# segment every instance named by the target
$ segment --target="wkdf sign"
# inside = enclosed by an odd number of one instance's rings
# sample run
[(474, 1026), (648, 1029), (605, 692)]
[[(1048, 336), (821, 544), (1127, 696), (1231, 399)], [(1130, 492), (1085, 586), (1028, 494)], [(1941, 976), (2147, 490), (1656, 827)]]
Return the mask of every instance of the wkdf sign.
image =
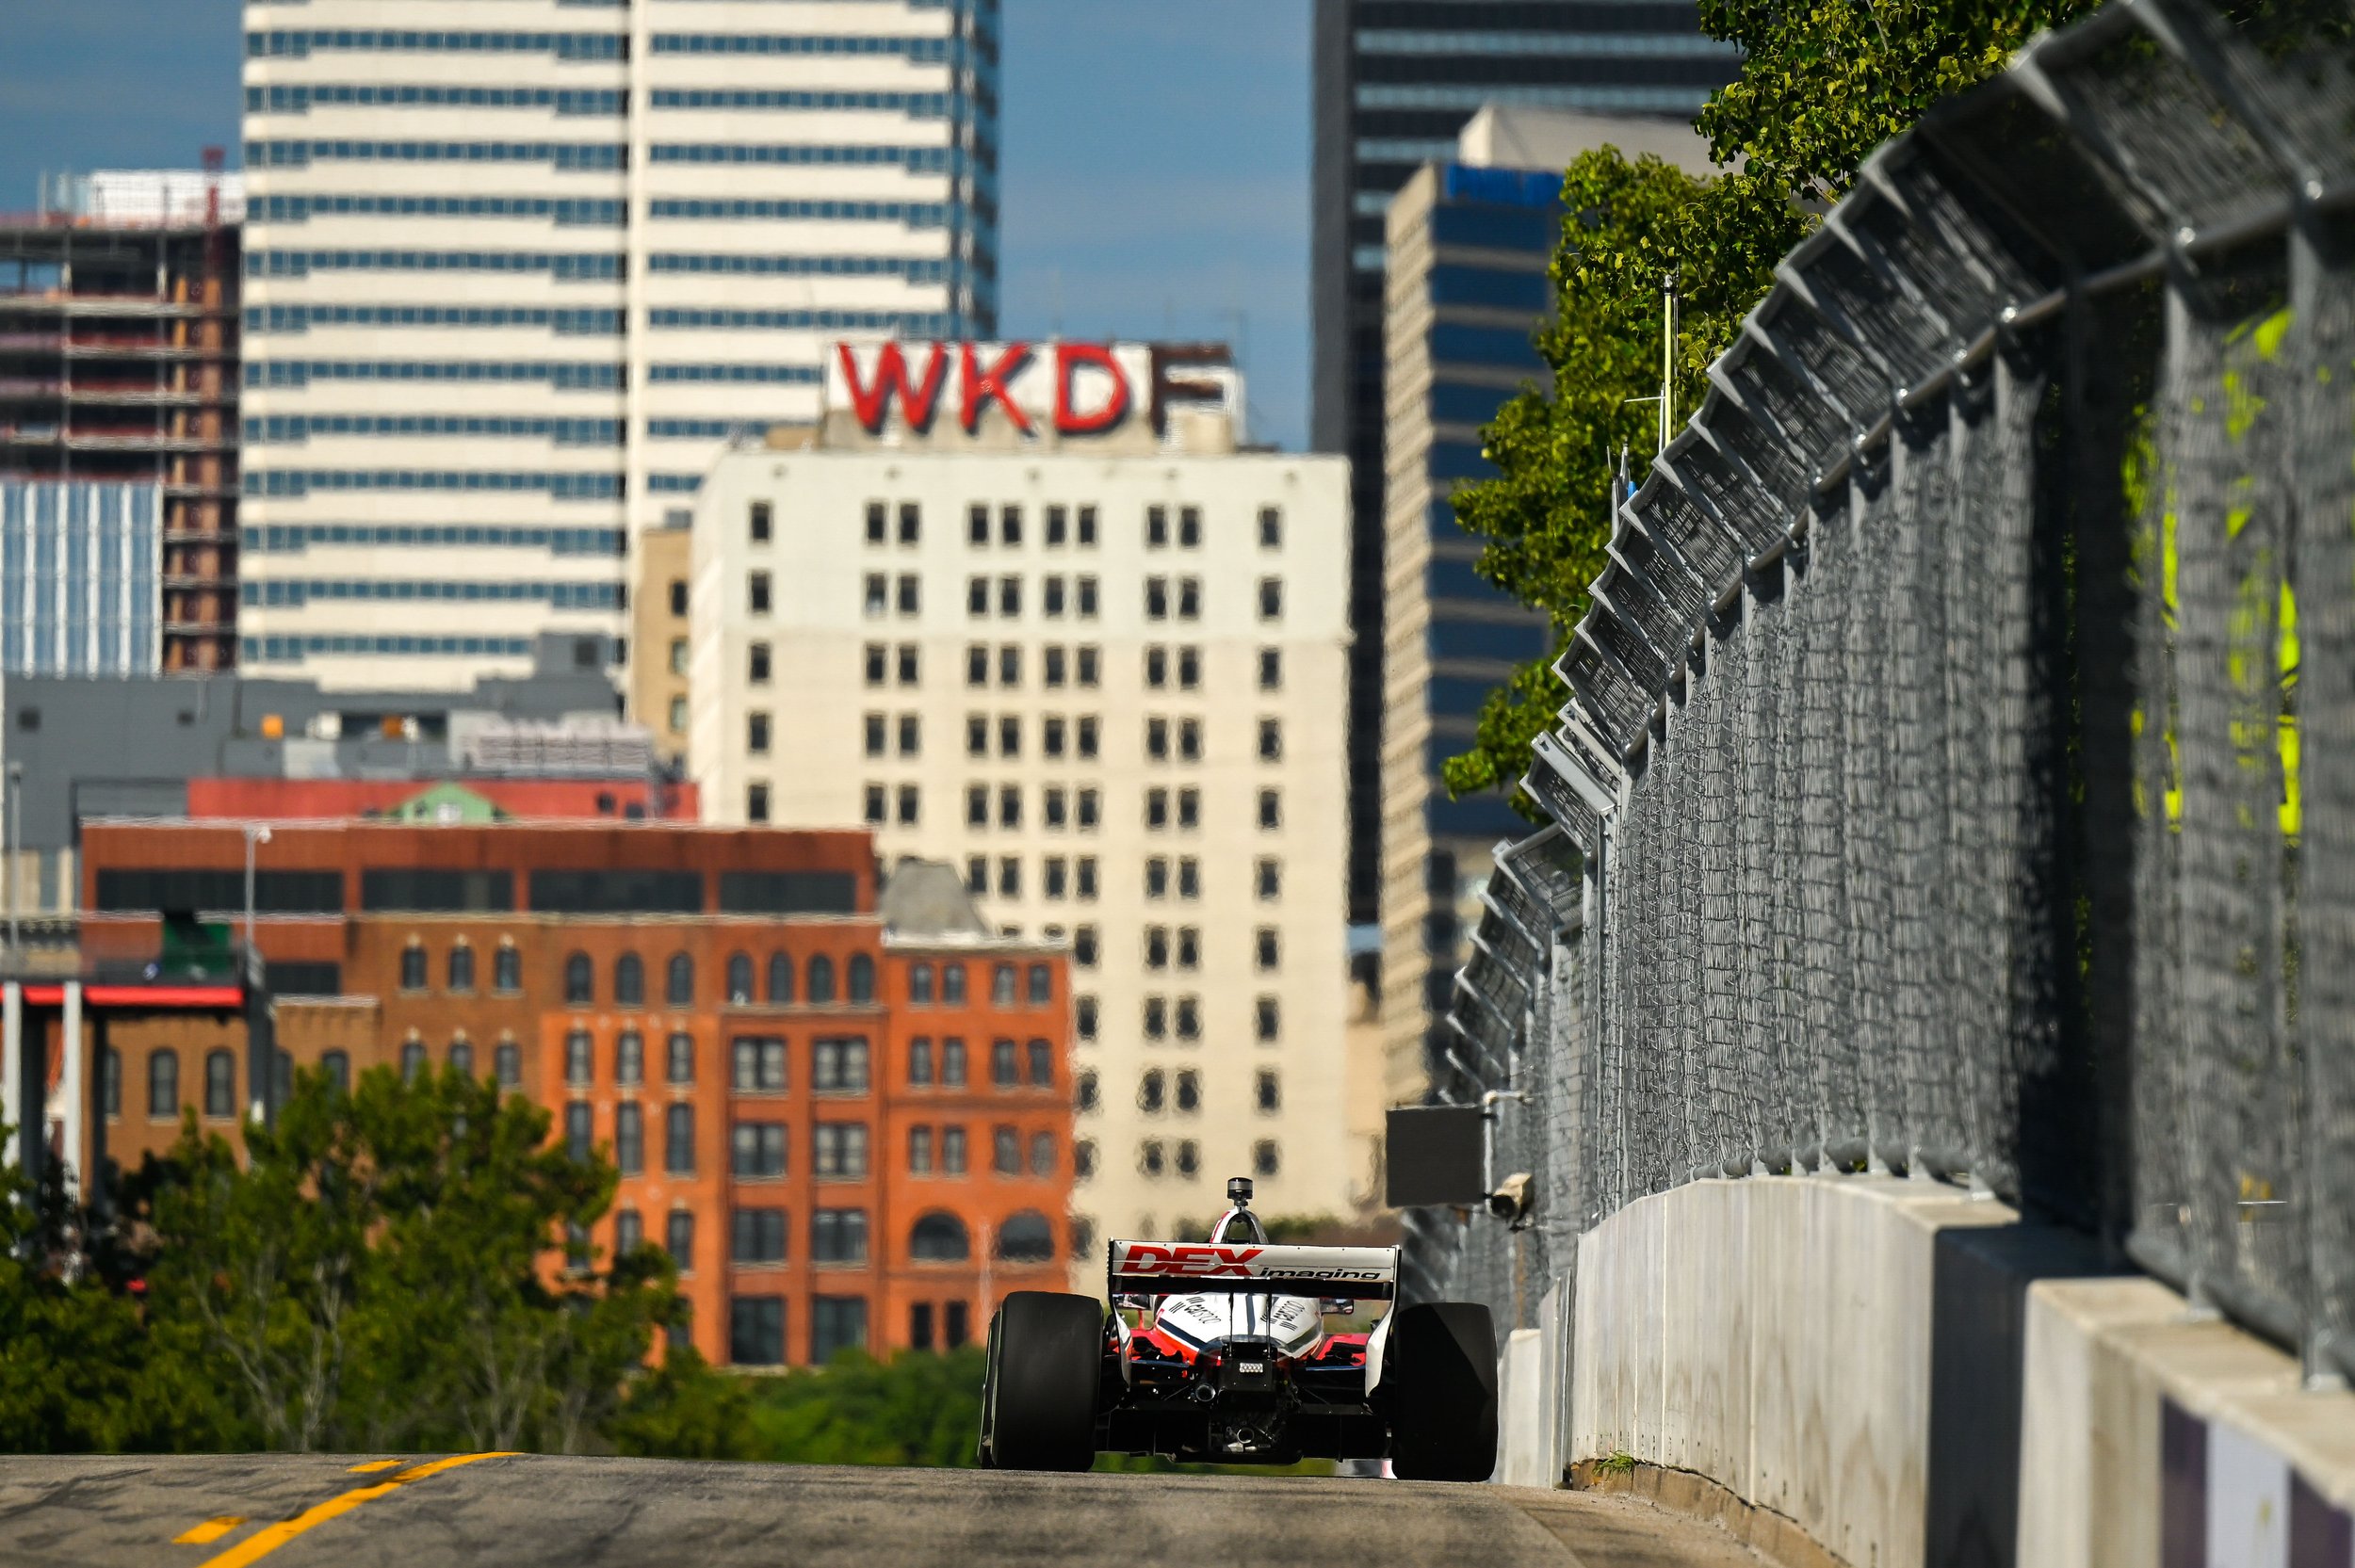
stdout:
[(1166, 412), (1179, 405), (1213, 412), (1232, 412), (1235, 373), (1222, 361), (1210, 363), (1199, 349), (1178, 352), (1148, 344), (913, 342), (836, 343), (827, 362), (824, 398), (829, 420), (845, 416), (869, 437), (901, 434), (919, 440), (957, 433), (969, 438), (1070, 441), (1111, 436), (1144, 425), (1157, 432)]

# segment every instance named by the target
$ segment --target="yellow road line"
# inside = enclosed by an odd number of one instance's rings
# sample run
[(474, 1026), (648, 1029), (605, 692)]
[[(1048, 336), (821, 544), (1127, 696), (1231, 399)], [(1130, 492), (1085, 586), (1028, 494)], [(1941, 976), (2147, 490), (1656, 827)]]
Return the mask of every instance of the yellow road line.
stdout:
[(192, 1527), (172, 1539), (174, 1544), (208, 1544), (246, 1522), (242, 1516), (230, 1515), (212, 1518)]
[(349, 1467), (349, 1472), (358, 1474), (378, 1472), (398, 1467), (402, 1462), (397, 1458), (360, 1463)]
[(200, 1568), (245, 1568), (295, 1538), (369, 1501), (393, 1493), (408, 1483), (482, 1460), (516, 1456), (509, 1452), (488, 1452), (447, 1457), (405, 1468), (386, 1480), (347, 1492), (310, 1508), (295, 1517), (268, 1526), (233, 1547), (205, 1561)]

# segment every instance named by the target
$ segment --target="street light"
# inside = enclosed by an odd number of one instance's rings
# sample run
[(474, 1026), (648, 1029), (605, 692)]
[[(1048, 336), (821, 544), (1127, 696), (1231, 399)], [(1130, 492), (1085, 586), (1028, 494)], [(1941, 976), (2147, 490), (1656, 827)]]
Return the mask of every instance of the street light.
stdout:
[(268, 825), (249, 823), (243, 826), (245, 853), (244, 867), (245, 913), (244, 918), (245, 961), (249, 978), (256, 976), (255, 923), (256, 846), (271, 842), (271, 830)]

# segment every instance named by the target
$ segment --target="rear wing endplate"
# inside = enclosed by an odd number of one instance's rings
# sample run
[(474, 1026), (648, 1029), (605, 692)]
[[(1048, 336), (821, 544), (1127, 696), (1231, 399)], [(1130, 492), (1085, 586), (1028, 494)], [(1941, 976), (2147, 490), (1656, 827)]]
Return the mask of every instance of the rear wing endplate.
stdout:
[(1358, 1300), (1394, 1300), (1401, 1251), (1395, 1247), (1335, 1247), (1113, 1240), (1108, 1246), (1108, 1284), (1110, 1296), (1209, 1293), (1265, 1294)]

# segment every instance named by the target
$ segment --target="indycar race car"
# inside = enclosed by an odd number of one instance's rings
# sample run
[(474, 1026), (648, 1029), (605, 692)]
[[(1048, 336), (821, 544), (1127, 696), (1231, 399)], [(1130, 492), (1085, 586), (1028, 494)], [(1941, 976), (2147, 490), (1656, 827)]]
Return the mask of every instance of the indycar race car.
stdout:
[(1389, 1460), (1398, 1477), (1482, 1481), (1493, 1471), (1497, 1442), (1496, 1339), (1486, 1306), (1445, 1301), (1394, 1307), (1365, 1332), (1328, 1333), (1326, 1317), (1354, 1317), (1360, 1301), (1396, 1301), (1398, 1248), (1273, 1246), (1248, 1205), (1253, 1183), (1242, 1177), (1228, 1182), (1229, 1208), (1203, 1243), (1112, 1240), (1107, 1255), (1110, 1310), (1088, 1295), (1011, 1292), (990, 1321), (979, 1448), (984, 1467), (1085, 1471), (1099, 1451), (1153, 1454), (1196, 1463), (1288, 1464), (1306, 1457)]

